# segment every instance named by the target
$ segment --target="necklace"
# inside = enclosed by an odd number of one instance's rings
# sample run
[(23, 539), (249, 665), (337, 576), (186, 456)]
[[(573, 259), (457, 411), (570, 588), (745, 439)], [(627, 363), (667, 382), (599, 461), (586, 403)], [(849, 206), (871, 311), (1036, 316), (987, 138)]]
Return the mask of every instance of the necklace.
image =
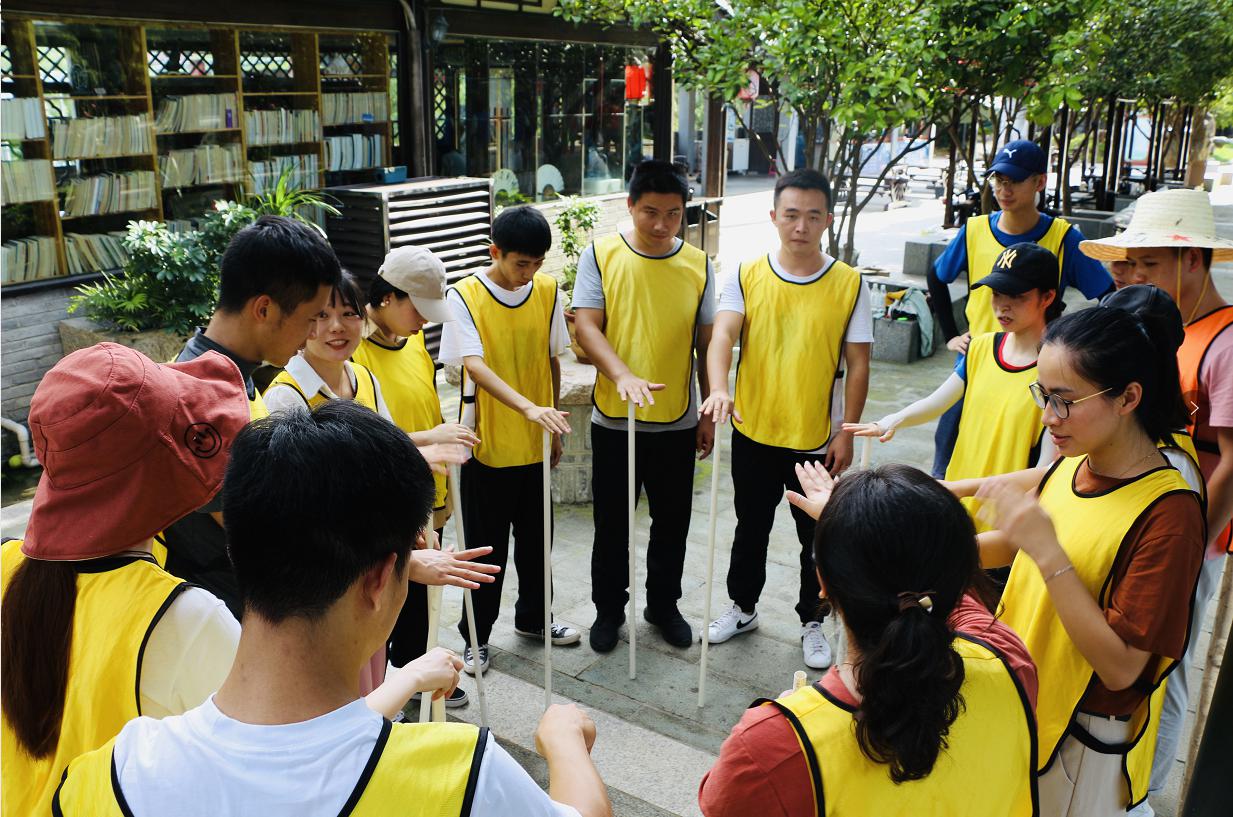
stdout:
[(1098, 471), (1091, 466), (1089, 456), (1088, 463), (1088, 469), (1098, 476), (1105, 478), (1118, 480), (1123, 479), (1133, 470), (1142, 463), (1150, 458), (1158, 455), (1158, 450), (1153, 448), (1153, 451), (1137, 460), (1124, 470), (1115, 476), (1104, 474)]

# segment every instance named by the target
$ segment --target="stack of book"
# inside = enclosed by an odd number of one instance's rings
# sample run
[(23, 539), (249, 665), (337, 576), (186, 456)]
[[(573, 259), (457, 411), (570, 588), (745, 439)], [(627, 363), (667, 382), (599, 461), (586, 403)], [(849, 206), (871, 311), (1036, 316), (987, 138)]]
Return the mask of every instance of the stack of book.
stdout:
[(140, 170), (123, 173), (112, 173), (76, 178), (68, 183), (63, 207), (64, 217), (75, 217), (141, 211), (153, 209), (157, 206), (156, 184), (153, 171)]
[(44, 159), (4, 161), (0, 179), (0, 200), (5, 204), (12, 204), (51, 200), (55, 198), (55, 186), (51, 162)]
[(3, 244), (0, 277), (4, 284), (16, 283), (55, 276), (57, 263), (55, 238), (43, 236), (33, 236), (26, 238), (8, 241)]
[(114, 270), (123, 267), (129, 257), (123, 245), (124, 232), (113, 232), (109, 233), (87, 234), (66, 233), (65, 238), (66, 259), (69, 274), (76, 274)]
[(318, 155), (312, 154), (291, 156), (275, 157), (267, 161), (250, 162), (249, 165), (254, 185), (254, 192), (260, 195), (274, 190), (283, 171), (289, 171), (288, 182), (288, 189), (303, 189), (319, 187), (318, 166)]
[(36, 98), (11, 98), (0, 100), (0, 139), (24, 140), (43, 139), (46, 133), (40, 100)]
[(323, 119), (326, 126), (389, 121), (389, 96), (383, 92), (339, 92), (322, 94)]
[(239, 128), (238, 108), (235, 94), (231, 93), (203, 94), (164, 98), (158, 110), (155, 126), (159, 133), (207, 131)]
[(52, 120), (53, 155), (55, 159), (74, 159), (140, 155), (150, 153), (150, 125), (147, 115), (131, 115), (112, 117), (60, 119)]
[(245, 117), (247, 138), (249, 146), (280, 144), (298, 144), (321, 141), (321, 127), (320, 118), (316, 110), (306, 109), (285, 109), (281, 109), (245, 111)]
[(369, 135), (355, 133), (337, 136), (329, 136), (325, 138), (326, 171), (353, 170), (381, 166), (383, 158), (382, 149), (383, 138), (375, 134)]
[(244, 162), (241, 146), (237, 143), (221, 145), (204, 145), (188, 149), (172, 150), (160, 156), (160, 171), (163, 188), (194, 186), (242, 181)]

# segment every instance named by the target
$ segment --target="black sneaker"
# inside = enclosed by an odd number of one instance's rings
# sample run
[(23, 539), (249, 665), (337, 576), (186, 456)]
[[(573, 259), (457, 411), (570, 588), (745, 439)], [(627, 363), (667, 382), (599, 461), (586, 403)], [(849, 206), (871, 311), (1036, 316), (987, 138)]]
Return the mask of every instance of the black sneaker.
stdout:
[[(446, 708), (457, 708), (466, 705), (469, 701), (469, 697), (466, 691), (461, 687), (456, 687), (452, 694), (445, 699), (445, 704)], [(411, 697), (411, 702), (418, 706), (421, 698), (421, 693), (416, 693)]]
[(625, 621), (625, 616), (623, 612), (615, 613), (604, 613), (600, 612), (597, 616), (595, 621), (590, 630), (589, 641), (591, 648), (597, 652), (606, 653), (614, 649), (618, 641), (619, 628)]
[(686, 648), (692, 645), (693, 641), (692, 629), (680, 613), (676, 605), (659, 610), (654, 610), (650, 607), (644, 608), (644, 618), (650, 623), (658, 627), (664, 640), (671, 645), (680, 648)]

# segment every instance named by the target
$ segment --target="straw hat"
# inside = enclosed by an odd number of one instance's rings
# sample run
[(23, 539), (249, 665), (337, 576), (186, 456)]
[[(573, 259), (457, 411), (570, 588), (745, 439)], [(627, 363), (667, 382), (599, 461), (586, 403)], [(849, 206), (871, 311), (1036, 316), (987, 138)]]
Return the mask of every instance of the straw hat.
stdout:
[(1168, 247), (1191, 248), (1209, 248), (1213, 250), (1213, 262), (1233, 261), (1233, 241), (1217, 237), (1213, 212), (1208, 194), (1202, 190), (1173, 189), (1148, 193), (1138, 199), (1128, 227), (1124, 232), (1108, 238), (1081, 241), (1080, 248), (1085, 255), (1099, 260), (1114, 261), (1126, 259), (1126, 249)]

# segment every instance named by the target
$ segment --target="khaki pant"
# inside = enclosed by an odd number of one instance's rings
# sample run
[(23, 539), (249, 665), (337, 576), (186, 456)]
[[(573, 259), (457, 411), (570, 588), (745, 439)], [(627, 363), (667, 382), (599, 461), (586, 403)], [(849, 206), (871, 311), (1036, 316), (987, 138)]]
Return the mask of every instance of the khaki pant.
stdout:
[[(1071, 735), (1066, 735), (1057, 757), (1039, 780), (1040, 817), (1124, 817), (1129, 798), (1122, 770), (1123, 755), (1101, 753), (1087, 747)], [(1130, 739), (1131, 723), (1079, 713), (1075, 721), (1096, 739), (1107, 744), (1124, 743)]]

